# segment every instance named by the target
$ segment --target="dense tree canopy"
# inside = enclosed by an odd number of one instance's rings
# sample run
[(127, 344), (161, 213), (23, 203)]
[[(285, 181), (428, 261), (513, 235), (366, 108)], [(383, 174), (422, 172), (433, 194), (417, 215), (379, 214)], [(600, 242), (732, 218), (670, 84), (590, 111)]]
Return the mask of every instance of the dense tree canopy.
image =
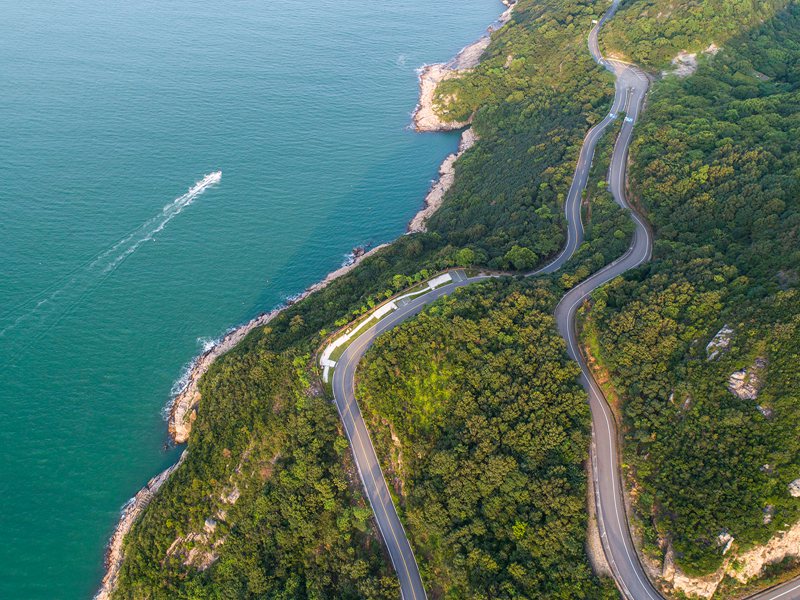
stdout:
[[(520, 1), (512, 24), (494, 35), (488, 63), (475, 71), (468, 84), (494, 90), (483, 98), (474, 122), (482, 138), (457, 164), (457, 183), (447, 195), (442, 215), (431, 221), (429, 233), (405, 236), (326, 288), (291, 307), (219, 360), (203, 378), (198, 416), (189, 441), (189, 456), (147, 509), (127, 539), (118, 598), (312, 598), (397, 597), (397, 581), (382, 550), (369, 509), (365, 506), (333, 405), (312, 382), (317, 378), (309, 355), (333, 329), (362, 314), (388, 296), (446, 267), (475, 265), (527, 269), (558, 251), (563, 240), (563, 203), (583, 134), (607, 108), (612, 90), (610, 77), (585, 57), (585, 35), (598, 8), (587, 0)], [(579, 464), (585, 450), (585, 412), (581, 412), (574, 423), (559, 424), (568, 434), (563, 449), (553, 449), (546, 465), (540, 464), (536, 475), (549, 484), (568, 502), (562, 512), (544, 513), (563, 520), (563, 532), (552, 522), (531, 521), (531, 531), (548, 532), (550, 546), (536, 546), (519, 531), (526, 571), (495, 555), (509, 572), (507, 585), (537, 586), (551, 595), (579, 588), (595, 594), (596, 583), (588, 572), (582, 548), (583, 475)], [(539, 359), (560, 365), (564, 354), (550, 331)], [(598, 195), (595, 214), (619, 216), (612, 203)], [(573, 574), (566, 562), (546, 573), (534, 570), (572, 557), (578, 566)], [(613, 253), (595, 240), (592, 257), (601, 261)], [(502, 500), (498, 487), (493, 502)]]
[[(715, 57), (702, 57), (698, 74), (686, 80), (669, 79), (656, 85), (632, 151), (634, 193), (656, 225), (655, 260), (597, 293), (585, 333), (624, 399), (625, 447), (650, 548), (659, 535), (672, 539), (680, 565), (694, 572), (707, 571), (721, 560), (716, 535), (728, 528), (740, 543), (762, 540), (799, 512), (785, 485), (800, 474), (798, 357), (800, 353), (798, 154), (800, 60), (798, 8), (779, 13), (746, 36), (733, 36), (743, 25), (771, 17), (778, 2), (673, 2), (665, 29), (662, 0), (627, 1), (604, 35), (609, 45), (649, 65), (660, 65), (680, 49), (696, 50), (713, 41), (726, 47)], [(611, 79), (585, 52), (585, 35), (603, 7), (589, 0), (520, 0), (511, 23), (494, 35), (485, 62), (467, 75), (442, 84), (439, 98), (452, 118), (472, 116), (481, 140), (456, 163), (457, 179), (426, 234), (405, 236), (320, 292), (294, 305), (215, 364), (203, 380), (199, 415), (189, 442), (189, 455), (128, 536), (119, 598), (396, 598), (398, 585), (381, 547), (332, 404), (318, 385), (310, 356), (327, 334), (390, 295), (446, 267), (477, 265), (525, 271), (558, 252), (564, 240), (563, 204), (583, 135), (610, 105)], [(601, 146), (584, 208), (587, 239), (565, 270), (546, 285), (493, 282), (440, 304), (377, 343), (365, 367), (361, 391), (386, 464), (398, 478), (397, 494), (428, 585), (438, 594), (450, 597), (599, 597), (613, 592), (589, 573), (583, 549), (588, 412), (550, 315), (559, 293), (623, 252), (631, 234), (630, 223), (601, 184), (611, 140)], [(758, 401), (773, 413), (765, 418), (754, 402), (738, 400), (724, 388), (728, 376), (762, 355), (769, 361)], [(731, 346), (718, 360), (706, 361), (704, 346), (724, 322), (736, 329)], [(767, 506), (775, 518), (763, 523)]]
[(307, 358), (272, 353), (263, 341), (256, 350), (228, 355), (203, 378), (202, 394), (212, 399), (213, 410), (201, 411), (192, 431), (188, 457), (149, 506), (126, 540), (126, 554), (116, 598), (166, 599), (189, 598), (353, 598), (395, 599), (399, 592), (396, 578), (387, 564), (371, 520), (371, 511), (365, 504), (339, 429), (335, 408), (310, 387), (304, 372)]
[(706, 49), (712, 44), (724, 47), (730, 39), (738, 37), (741, 32), (772, 18), (779, 10), (787, 4), (787, 0), (623, 0), (616, 16), (605, 26), (601, 40), (607, 52), (617, 55), (622, 55), (645, 67), (663, 68), (681, 51), (696, 53)]
[[(679, 565), (694, 573), (706, 572), (720, 565), (723, 549), (717, 536), (727, 529), (741, 546), (760, 541), (800, 516), (800, 502), (788, 495), (787, 483), (800, 476), (800, 328), (800, 293), (797, 288), (800, 265), (800, 39), (800, 7), (793, 5), (765, 24), (729, 42), (719, 55), (702, 60), (698, 72), (687, 79), (668, 78), (656, 85), (632, 149), (632, 189), (647, 210), (657, 232), (653, 262), (598, 292), (585, 335), (612, 373), (614, 385), (624, 398), (627, 459), (637, 484), (638, 509), (646, 521), (651, 551), (658, 536), (672, 540)], [(728, 377), (735, 371), (753, 365), (757, 357), (767, 362), (757, 400), (741, 400), (727, 389)], [(726, 322), (734, 331), (729, 349), (710, 361), (704, 347)]]
[(613, 585), (601, 585), (592, 575), (584, 554), (586, 481), (583, 464), (588, 452), (589, 413), (585, 395), (578, 382), (579, 368), (566, 357), (564, 342), (555, 329), (552, 312), (557, 296), (543, 287), (524, 287), (506, 280), (476, 286), (437, 303), (419, 317), (380, 337), (360, 365), (358, 395), (387, 473), (394, 476), (408, 531), (432, 594), (449, 598), (587, 598), (616, 597)]
[(586, 49), (586, 35), (602, 7), (589, 0), (552, 0), (533, 2), (519, 1), (510, 24), (497, 33), (480, 66), (465, 75), (442, 82), (436, 92), (447, 116), (458, 120), (474, 114), (474, 127), (482, 140), (456, 164), (456, 182), (442, 208), (430, 219), (431, 230), (440, 234), (449, 245), (473, 247), (483, 263), (495, 268), (525, 270), (560, 251), (564, 240), (563, 203), (571, 181), (580, 146), (587, 129), (607, 112), (613, 92), (612, 76), (594, 63)]

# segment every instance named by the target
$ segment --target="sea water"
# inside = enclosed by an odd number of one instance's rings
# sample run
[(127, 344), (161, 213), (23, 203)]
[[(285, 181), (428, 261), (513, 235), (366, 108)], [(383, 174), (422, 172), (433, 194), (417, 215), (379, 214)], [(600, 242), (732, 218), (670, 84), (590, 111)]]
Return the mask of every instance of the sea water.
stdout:
[(427, 62), (443, 61), (480, 35), (503, 8), (497, 0), (386, 0), (234, 1), (0, 0), (0, 382), (0, 541), (0, 599), (90, 598), (102, 575), (103, 550), (124, 502), (151, 477), (176, 459), (176, 450), (164, 451), (165, 427), (161, 411), (182, 369), (209, 339), (298, 293), (339, 266), (352, 247), (395, 239), (419, 207), (441, 160), (457, 146), (457, 134), (415, 134), (407, 128), (417, 95), (416, 68)]

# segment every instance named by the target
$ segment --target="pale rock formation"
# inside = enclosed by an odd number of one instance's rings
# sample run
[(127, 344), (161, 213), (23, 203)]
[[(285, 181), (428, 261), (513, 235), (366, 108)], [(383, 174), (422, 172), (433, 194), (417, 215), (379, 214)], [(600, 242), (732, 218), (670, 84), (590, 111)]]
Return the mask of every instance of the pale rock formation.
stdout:
[(764, 545), (755, 547), (735, 557), (738, 564), (737, 570), (729, 569), (729, 575), (744, 583), (758, 576), (767, 565), (777, 563), (791, 556), (800, 556), (800, 521), (787, 530), (777, 533)]
[(419, 75), (420, 95), (419, 103), (413, 115), (413, 121), (415, 129), (420, 132), (445, 131), (460, 129), (468, 125), (470, 121), (443, 120), (439, 115), (441, 108), (435, 100), (435, 93), (438, 86), (441, 82), (458, 76), (461, 72), (450, 69), (446, 64), (432, 64), (422, 68)]
[(765, 526), (772, 522), (774, 515), (774, 505), (767, 505), (763, 510), (763, 516), (762, 521)]
[(718, 536), (718, 546), (724, 546), (723, 555), (725, 555), (729, 551), (734, 540), (734, 538), (727, 530), (723, 530)]
[(664, 564), (662, 572), (662, 579), (676, 589), (688, 596), (694, 596), (702, 598), (711, 598), (725, 575), (725, 570), (727, 563), (718, 571), (703, 577), (691, 577), (682, 572), (675, 564), (674, 559), (674, 551), (671, 544), (668, 544), (664, 559)]
[[(758, 392), (762, 382), (763, 373), (767, 364), (766, 359), (758, 357), (752, 366), (735, 372), (729, 377), (728, 388), (734, 395), (743, 400), (755, 400), (758, 396)], [(759, 406), (759, 410), (766, 416), (771, 416), (771, 411)]]
[(682, 50), (671, 60), (672, 68), (673, 69), (662, 71), (662, 76), (674, 75), (680, 78), (684, 78), (693, 74), (697, 69), (697, 53), (690, 53)]
[[(732, 545), (733, 539), (726, 531), (717, 539), (721, 546), (724, 540), (726, 546), (725, 553), (734, 549), (726, 558), (720, 569), (704, 577), (690, 577), (680, 571), (674, 564), (674, 555), (671, 545), (667, 548), (662, 575), (662, 579), (676, 589), (691, 597), (711, 598), (725, 575), (735, 578), (741, 583), (745, 583), (759, 576), (767, 565), (778, 563), (789, 557), (800, 557), (800, 521), (786, 530), (777, 533), (765, 544), (754, 547), (742, 553), (737, 553)], [(768, 505), (764, 510), (764, 523), (768, 524), (773, 519), (774, 507)], [(800, 478), (797, 482), (797, 496), (800, 496)]]
[[(673, 69), (662, 71), (662, 76), (674, 75), (680, 78), (684, 78), (689, 76), (696, 72), (698, 64), (696, 52), (690, 53), (682, 49), (671, 61)], [(722, 49), (712, 42), (703, 52), (703, 54), (714, 56)]]
[(726, 324), (723, 326), (706, 346), (707, 360), (711, 361), (717, 358), (729, 348), (732, 335), (735, 331)]
[(446, 193), (452, 186), (455, 180), (455, 164), (459, 157), (474, 145), (478, 138), (470, 127), (462, 133), (461, 141), (457, 153), (449, 155), (442, 163), (439, 170), (440, 177), (433, 185), (426, 196), (423, 209), (418, 212), (408, 225), (407, 233), (426, 232), (426, 220), (440, 208)]
[(488, 33), (461, 50), (450, 62), (426, 65), (419, 70), (420, 99), (412, 117), (413, 124), (416, 130), (421, 132), (457, 130), (467, 126), (472, 120), (458, 121), (447, 119), (442, 119), (440, 115), (442, 107), (436, 103), (436, 89), (441, 82), (458, 76), (478, 65), (483, 54), (489, 45), (491, 40), (490, 34), (499, 28), (510, 20), (515, 3), (508, 0), (503, 2), (508, 8), (500, 16), (496, 22), (489, 27)]
[(800, 497), (800, 477), (790, 483), (788, 487), (789, 492), (792, 497)]

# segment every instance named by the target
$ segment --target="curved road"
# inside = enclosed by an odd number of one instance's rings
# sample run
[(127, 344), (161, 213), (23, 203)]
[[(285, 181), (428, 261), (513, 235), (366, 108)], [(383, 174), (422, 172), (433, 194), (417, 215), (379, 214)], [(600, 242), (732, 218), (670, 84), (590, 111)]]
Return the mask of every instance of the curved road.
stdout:
[[(604, 550), (619, 588), (625, 597), (634, 600), (657, 600), (662, 598), (649, 581), (640, 563), (628, 528), (619, 467), (616, 425), (608, 404), (590, 372), (579, 350), (575, 322), (577, 310), (593, 291), (616, 277), (648, 260), (651, 256), (652, 236), (648, 226), (627, 203), (625, 189), (628, 152), (634, 126), (641, 110), (649, 85), (648, 77), (636, 66), (602, 57), (598, 44), (598, 30), (616, 11), (619, 0), (615, 0), (612, 6), (590, 32), (588, 43), (593, 59), (616, 75), (615, 96), (610, 111), (604, 119), (589, 130), (582, 146), (565, 206), (567, 225), (567, 241), (561, 253), (545, 267), (527, 274), (531, 276), (555, 272), (568, 261), (582, 242), (581, 200), (587, 181), (597, 143), (608, 126), (621, 115), (625, 115), (613, 152), (608, 176), (609, 188), (618, 204), (629, 211), (635, 224), (634, 240), (626, 253), (570, 290), (560, 301), (555, 312), (557, 325), (567, 344), (569, 354), (582, 368), (581, 382), (588, 394), (592, 418), (592, 458), (598, 519)], [(403, 600), (424, 600), (426, 596), (420, 573), (406, 534), (397, 513), (355, 396), (354, 383), (357, 366), (365, 353), (379, 335), (420, 312), (425, 306), (460, 287), (492, 277), (487, 274), (469, 278), (461, 271), (454, 271), (452, 282), (409, 301), (355, 338), (337, 361), (332, 382), (335, 401), (366, 493), (399, 580)], [(795, 580), (753, 596), (754, 600), (800, 600), (800, 584)]]

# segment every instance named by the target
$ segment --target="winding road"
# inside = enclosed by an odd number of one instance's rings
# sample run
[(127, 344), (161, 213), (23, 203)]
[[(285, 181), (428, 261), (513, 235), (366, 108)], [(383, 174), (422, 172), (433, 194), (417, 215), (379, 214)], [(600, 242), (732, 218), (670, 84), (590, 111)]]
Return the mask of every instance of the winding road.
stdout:
[[(624, 115), (622, 125), (613, 150), (608, 176), (609, 188), (618, 204), (629, 211), (636, 227), (632, 242), (625, 254), (589, 277), (568, 292), (557, 305), (555, 316), (559, 331), (566, 341), (569, 355), (581, 366), (581, 382), (588, 393), (592, 419), (592, 438), (591, 457), (595, 482), (595, 497), (601, 541), (616, 582), (624, 597), (633, 600), (657, 600), (662, 598), (645, 575), (632, 541), (625, 509), (619, 463), (616, 424), (610, 409), (579, 350), (575, 321), (577, 310), (593, 291), (618, 276), (651, 259), (652, 235), (646, 223), (628, 204), (625, 193), (628, 152), (634, 126), (642, 108), (649, 85), (649, 78), (633, 64), (603, 58), (598, 45), (598, 31), (616, 10), (619, 0), (615, 0), (612, 6), (595, 25), (589, 34), (588, 45), (593, 58), (616, 76), (615, 94), (609, 114), (586, 134), (566, 201), (567, 241), (561, 253), (546, 266), (526, 275), (531, 276), (553, 273), (562, 267), (572, 256), (583, 240), (581, 201), (598, 141), (611, 123)], [(335, 364), (332, 381), (334, 397), (366, 493), (399, 580), (403, 600), (424, 600), (426, 596), (419, 569), (405, 531), (396, 510), (356, 399), (354, 385), (357, 366), (367, 350), (379, 335), (421, 312), (425, 306), (461, 287), (493, 277), (489, 275), (469, 277), (461, 270), (451, 272), (452, 281), (405, 302), (352, 340)], [(753, 596), (756, 600), (792, 600), (800, 598), (800, 584), (795, 580)]]

